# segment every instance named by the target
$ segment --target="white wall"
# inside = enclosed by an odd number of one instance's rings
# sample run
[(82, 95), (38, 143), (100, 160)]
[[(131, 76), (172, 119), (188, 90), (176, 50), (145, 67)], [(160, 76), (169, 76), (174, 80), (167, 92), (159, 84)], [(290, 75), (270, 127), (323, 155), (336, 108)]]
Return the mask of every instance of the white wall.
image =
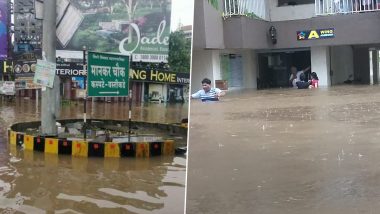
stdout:
[(269, 2), (270, 20), (273, 21), (297, 20), (302, 19), (307, 19), (315, 16), (315, 4), (306, 4), (291, 6), (284, 6), (278, 7), (278, 0), (270, 0)]
[(209, 78), (214, 85), (215, 80), (219, 80), (222, 79), (221, 67), (220, 56), (222, 53), (237, 54), (241, 54), (243, 58), (243, 88), (257, 88), (257, 75), (258, 71), (257, 60), (257, 55), (254, 51), (248, 50), (241, 51), (233, 50), (222, 50), (224, 51), (216, 50), (193, 50), (192, 61), (191, 82), (190, 86), (191, 93), (195, 93), (197, 91), (201, 89), (201, 82), (203, 78)]
[(220, 52), (221, 51), (215, 50), (213, 50), (212, 53), (212, 61), (211, 61), (213, 69), (212, 68), (213, 75), (211, 81), (212, 79), (212, 83), (215, 83), (215, 80), (220, 80), (222, 79), (221, 70)]
[(311, 66), (312, 72), (316, 72), (319, 78), (319, 86), (323, 87), (327, 87), (331, 85), (330, 82), (330, 58), (329, 47), (327, 46), (324, 46), (320, 47), (311, 47)]
[(201, 81), (205, 78), (209, 78), (213, 84), (215, 80), (221, 78), (220, 64), (220, 60), (219, 56), (220, 52), (217, 50), (195, 50), (193, 49), (192, 61), (191, 82), (190, 87), (191, 93), (194, 93), (202, 88), (201, 85)]
[(352, 47), (350, 46), (337, 46), (335, 47), (331, 47), (331, 68), (333, 72), (332, 81), (332, 85), (340, 84), (347, 80), (349, 75), (354, 73), (353, 51)]

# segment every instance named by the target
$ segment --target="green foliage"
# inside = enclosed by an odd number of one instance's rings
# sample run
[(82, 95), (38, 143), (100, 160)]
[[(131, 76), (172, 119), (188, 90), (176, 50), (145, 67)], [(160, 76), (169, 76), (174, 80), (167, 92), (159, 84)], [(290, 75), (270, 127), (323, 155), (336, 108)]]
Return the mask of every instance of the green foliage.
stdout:
[(216, 9), (218, 10), (219, 6), (218, 4), (218, 0), (207, 0), (208, 2), (209, 3)]
[(261, 18), (254, 13), (252, 12), (250, 13), (246, 13), (245, 15), (250, 18), (259, 19), (263, 19)]
[(169, 53), (168, 62), (171, 69), (175, 72), (190, 72), (190, 64), (191, 40), (185, 38), (185, 35), (183, 31), (175, 31), (177, 32), (173, 32), (170, 34), (169, 43)]

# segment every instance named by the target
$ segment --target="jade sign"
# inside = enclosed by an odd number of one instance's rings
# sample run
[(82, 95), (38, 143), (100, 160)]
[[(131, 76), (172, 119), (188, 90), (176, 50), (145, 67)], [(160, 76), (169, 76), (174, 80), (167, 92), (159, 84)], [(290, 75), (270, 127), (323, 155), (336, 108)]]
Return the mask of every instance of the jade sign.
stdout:
[(94, 52), (88, 52), (88, 97), (109, 97), (128, 96), (128, 92), (129, 88), (128, 86), (129, 68), (129, 57), (124, 55), (119, 55), (102, 53)]

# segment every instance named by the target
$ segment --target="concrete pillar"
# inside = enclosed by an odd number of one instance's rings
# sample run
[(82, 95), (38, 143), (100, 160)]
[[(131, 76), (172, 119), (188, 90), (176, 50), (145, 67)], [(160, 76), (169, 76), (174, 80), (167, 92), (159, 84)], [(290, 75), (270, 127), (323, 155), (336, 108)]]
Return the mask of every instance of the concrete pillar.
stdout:
[(213, 76), (212, 83), (215, 84), (215, 80), (221, 80), (222, 78), (221, 70), (220, 53), (218, 50), (213, 50), (212, 53), (212, 68)]
[(250, 50), (246, 50), (242, 52), (243, 62), (243, 87), (246, 88), (252, 88), (257, 89), (257, 76), (258, 70), (257, 59), (258, 57), (256, 52)]
[(378, 50), (373, 50), (372, 53), (372, 63), (373, 79), (373, 84), (378, 84), (379, 82), (379, 75), (378, 62), (379, 64), (378, 56), (379, 58)]
[(327, 46), (324, 46), (320, 47), (311, 47), (311, 68), (313, 72), (316, 72), (319, 78), (319, 86), (322, 87), (327, 87), (331, 85), (330, 78), (330, 54), (329, 47)]

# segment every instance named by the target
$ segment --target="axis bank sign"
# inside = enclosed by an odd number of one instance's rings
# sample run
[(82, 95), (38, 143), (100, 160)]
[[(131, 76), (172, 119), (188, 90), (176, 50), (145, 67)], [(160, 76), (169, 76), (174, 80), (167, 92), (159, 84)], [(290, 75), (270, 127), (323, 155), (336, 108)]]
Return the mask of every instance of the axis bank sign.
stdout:
[(169, 47), (169, 36), (170, 32), (168, 27), (166, 25), (166, 21), (162, 20), (159, 25), (156, 32), (149, 35), (143, 36), (137, 24), (131, 22), (130, 26), (133, 31), (131, 40), (128, 36), (122, 40), (119, 45), (119, 50), (121, 54), (130, 55), (132, 56), (132, 61), (155, 62), (167, 62)]

